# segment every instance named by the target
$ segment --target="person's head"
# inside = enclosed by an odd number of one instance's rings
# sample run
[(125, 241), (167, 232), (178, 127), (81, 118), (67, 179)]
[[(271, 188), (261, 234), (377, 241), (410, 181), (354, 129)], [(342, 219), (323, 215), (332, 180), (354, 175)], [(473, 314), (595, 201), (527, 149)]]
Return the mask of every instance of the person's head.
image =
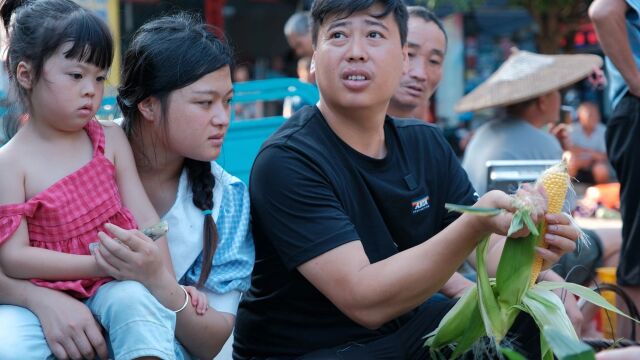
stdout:
[(584, 102), (580, 104), (577, 110), (577, 114), (578, 120), (583, 128), (588, 131), (593, 131), (596, 127), (600, 121), (600, 112), (596, 104), (589, 102)]
[(313, 52), (310, 30), (310, 21), (308, 12), (296, 12), (285, 22), (284, 31), (288, 44), (294, 51), (298, 57), (312, 56)]
[(310, 78), (310, 74), (311, 58), (309, 57), (303, 57), (298, 60), (297, 65), (297, 75), (299, 80), (305, 82), (312, 82)]
[[(193, 194), (193, 204), (204, 212), (213, 208), (213, 188), (215, 180), (212, 175), (210, 162), (218, 157), (229, 123), (230, 103), (233, 92), (231, 78), (232, 53), (227, 44), (216, 37), (212, 28), (186, 13), (154, 19), (142, 26), (135, 34), (123, 60), (121, 85), (118, 90), (117, 100), (124, 117), (123, 127), (132, 144), (133, 152), (149, 152), (136, 155), (136, 161), (155, 161), (151, 155), (161, 152), (165, 158), (183, 160)], [(203, 269), (198, 286), (203, 284), (209, 274), (217, 240), (217, 232), (211, 216), (207, 215), (204, 225), (204, 254)]]
[(512, 117), (522, 118), (538, 128), (558, 121), (561, 107), (561, 97), (560, 90), (557, 89), (538, 96), (535, 98), (506, 106), (506, 113)]
[(405, 65), (406, 53), (404, 46), (407, 34), (407, 10), (402, 0), (379, 1), (375, 0), (315, 0), (312, 9), (312, 37), (315, 48), (313, 59), (316, 80), (320, 91), (320, 104), (343, 108), (367, 108), (373, 105), (380, 106), (386, 111), (389, 100), (397, 88)]
[(442, 77), (442, 66), (447, 46), (447, 38), (443, 25), (433, 12), (421, 6), (407, 6), (409, 15), (407, 40), (408, 56), (408, 69), (403, 75), (399, 86), (390, 103), (389, 114), (405, 117), (411, 117), (419, 107), (426, 105), (438, 86)]
[(71, 0), (39, 0), (35, 1), (5, 0), (0, 11), (5, 28), (9, 33), (6, 64), (12, 90), (31, 119), (41, 120), (63, 130), (72, 130), (81, 129), (96, 113), (102, 99), (105, 79), (113, 57), (113, 41), (107, 25), (93, 13), (83, 8)]
[(558, 121), (560, 116), (561, 100), (560, 90), (585, 78), (602, 65), (602, 60), (599, 56), (590, 54), (550, 55), (533, 53), (512, 48), (512, 52), (508, 59), (486, 80), (457, 102), (455, 112), (468, 112), (497, 107), (506, 109), (507, 114), (511, 117), (519, 117), (538, 127)]
[(249, 68), (245, 65), (239, 65), (235, 67), (233, 74), (233, 81), (236, 82), (245, 82), (250, 80), (250, 73)]

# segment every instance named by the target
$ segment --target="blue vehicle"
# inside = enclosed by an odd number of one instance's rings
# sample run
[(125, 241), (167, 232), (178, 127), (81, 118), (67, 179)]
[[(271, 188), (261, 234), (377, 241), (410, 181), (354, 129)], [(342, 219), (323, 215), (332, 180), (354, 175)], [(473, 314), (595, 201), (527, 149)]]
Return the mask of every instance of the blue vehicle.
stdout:
[[(223, 148), (217, 162), (230, 173), (248, 183), (252, 164), (262, 144), (286, 119), (282, 116), (277, 116), (244, 120), (234, 119), (236, 114), (232, 113), (232, 120), (227, 134), (225, 138)], [(272, 101), (281, 100), (293, 96), (298, 96), (303, 104), (311, 105), (316, 103), (319, 98), (318, 90), (314, 85), (302, 82), (293, 78), (280, 78), (274, 79), (250, 81), (234, 84), (234, 103), (248, 103), (260, 101)]]

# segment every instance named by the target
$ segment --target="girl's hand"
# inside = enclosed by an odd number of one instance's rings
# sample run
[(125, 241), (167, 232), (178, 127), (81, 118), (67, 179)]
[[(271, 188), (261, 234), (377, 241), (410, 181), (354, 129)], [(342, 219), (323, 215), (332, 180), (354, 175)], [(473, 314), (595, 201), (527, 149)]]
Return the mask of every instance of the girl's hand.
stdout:
[(103, 232), (98, 233), (100, 245), (95, 253), (96, 260), (101, 270), (105, 272), (110, 276), (120, 280), (134, 280), (140, 282), (146, 286), (155, 281), (165, 270), (160, 250), (156, 244), (141, 232), (137, 230), (126, 230), (112, 224), (106, 224), (105, 228), (118, 239), (113, 238)]
[(208, 299), (205, 293), (201, 292), (196, 288), (192, 286), (184, 286), (185, 289), (190, 296), (192, 305), (196, 310), (197, 315), (204, 315), (208, 309)]
[(92, 359), (98, 357), (102, 359), (108, 359), (108, 352), (106, 342), (101, 328), (85, 304), (61, 292), (52, 291), (38, 299), (32, 299), (32, 304), (30, 308), (36, 315), (40, 321), (45, 338), (54, 357), (61, 359)]
[(536, 248), (537, 253), (543, 258), (543, 269), (547, 269), (557, 262), (561, 256), (566, 253), (574, 251), (576, 246), (576, 242), (580, 236), (581, 230), (575, 224), (571, 222), (567, 214), (561, 213), (559, 214), (546, 214), (545, 218), (547, 222), (547, 228), (545, 236), (545, 240), (548, 244), (548, 248)]

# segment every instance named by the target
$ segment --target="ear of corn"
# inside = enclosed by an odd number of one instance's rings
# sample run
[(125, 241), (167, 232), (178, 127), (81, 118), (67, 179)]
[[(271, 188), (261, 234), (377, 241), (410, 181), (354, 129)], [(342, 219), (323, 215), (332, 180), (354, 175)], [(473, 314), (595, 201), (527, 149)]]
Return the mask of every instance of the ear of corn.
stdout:
[[(557, 214), (561, 212), (565, 201), (566, 196), (570, 183), (570, 178), (567, 172), (566, 165), (563, 163), (550, 168), (543, 173), (537, 182), (544, 187), (548, 197), (548, 208), (547, 212), (550, 214)], [(543, 260), (541, 256), (536, 254), (534, 261), (529, 284), (531, 286), (534, 284), (542, 268)], [(549, 244), (545, 241), (546, 229), (546, 221), (543, 220), (542, 232), (540, 237), (538, 246), (547, 248)]]

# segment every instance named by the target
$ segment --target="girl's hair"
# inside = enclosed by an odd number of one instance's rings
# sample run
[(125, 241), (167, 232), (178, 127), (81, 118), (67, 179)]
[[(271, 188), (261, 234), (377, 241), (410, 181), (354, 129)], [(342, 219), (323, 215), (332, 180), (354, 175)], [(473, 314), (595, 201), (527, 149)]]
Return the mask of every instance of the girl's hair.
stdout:
[[(1, 4), (0, 13), (5, 28), (8, 34), (8, 42), (6, 66), (11, 86), (11, 92), (10, 99), (17, 99), (24, 110), (28, 111), (28, 92), (16, 82), (16, 73), (18, 64), (22, 61), (28, 62), (32, 68), (32, 79), (34, 83), (40, 80), (45, 62), (63, 45), (67, 43), (72, 43), (72, 47), (64, 53), (66, 58), (92, 64), (102, 69), (106, 69), (110, 67), (113, 57), (113, 40), (107, 25), (96, 15), (92, 12), (83, 8), (71, 0), (3, 0)], [(5, 128), (12, 136), (15, 132), (15, 118), (5, 122)]]
[[(123, 128), (129, 139), (137, 138), (141, 128), (138, 104), (150, 96), (157, 98), (161, 103), (163, 129), (167, 129), (168, 98), (172, 91), (186, 87), (208, 74), (226, 66), (232, 66), (232, 53), (225, 41), (217, 38), (213, 27), (202, 23), (197, 17), (184, 13), (162, 17), (151, 21), (142, 26), (135, 34), (131, 43), (124, 56), (121, 85), (118, 90), (117, 101), (124, 117)], [(193, 204), (203, 211), (213, 209), (213, 190), (215, 179), (212, 174), (210, 162), (186, 158), (184, 163), (193, 195)], [(212, 216), (206, 214), (204, 223), (203, 258), (202, 270), (197, 286), (203, 286), (211, 270), (212, 262), (218, 240), (218, 233)]]

